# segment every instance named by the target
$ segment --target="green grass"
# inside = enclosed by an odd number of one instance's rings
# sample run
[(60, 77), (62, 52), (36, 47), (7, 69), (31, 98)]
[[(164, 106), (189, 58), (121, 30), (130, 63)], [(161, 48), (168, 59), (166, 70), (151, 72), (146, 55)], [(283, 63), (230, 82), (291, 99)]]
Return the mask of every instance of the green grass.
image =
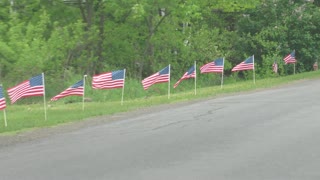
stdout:
[[(199, 87), (197, 90), (197, 95), (194, 95), (194, 89), (193, 80), (185, 80), (175, 89), (171, 89), (170, 99), (167, 98), (167, 83), (154, 85), (151, 89), (146, 92), (142, 90), (141, 84), (138, 82), (126, 83), (124, 102), (121, 106), (121, 89), (109, 90), (92, 90), (88, 89), (86, 96), (92, 98), (93, 102), (85, 102), (85, 111), (82, 111), (82, 106), (81, 97), (68, 97), (63, 100), (62, 99), (56, 102), (49, 102), (47, 109), (47, 120), (45, 120), (44, 111), (44, 107), (41, 103), (25, 105), (20, 104), (10, 105), (7, 106), (6, 110), (8, 126), (4, 128), (4, 118), (2, 113), (0, 113), (0, 133), (12, 134), (37, 128), (54, 126), (66, 123), (78, 121), (86, 119), (90, 117), (115, 114), (121, 112), (133, 111), (138, 109), (155, 105), (179, 102), (199, 99), (210, 98), (227, 94), (269, 88), (291, 83), (299, 80), (319, 78), (320, 76), (320, 71), (315, 72), (311, 72), (281, 77), (277, 77), (257, 80), (255, 85), (252, 80), (238, 80), (234, 82), (236, 80), (226, 78), (225, 84), (222, 89), (217, 83), (214, 85), (206, 83), (207, 80), (199, 80)], [(176, 82), (171, 82), (172, 85)], [(74, 102), (72, 103), (66, 103), (67, 102)]]

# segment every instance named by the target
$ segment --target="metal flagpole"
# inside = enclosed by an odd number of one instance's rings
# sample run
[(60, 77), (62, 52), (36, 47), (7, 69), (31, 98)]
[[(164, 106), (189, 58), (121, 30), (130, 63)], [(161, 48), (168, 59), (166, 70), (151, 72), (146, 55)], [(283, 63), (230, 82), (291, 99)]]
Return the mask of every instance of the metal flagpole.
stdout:
[(168, 74), (169, 72), (169, 76), (168, 89), (168, 99), (170, 99), (170, 63), (169, 66), (169, 70)]
[(123, 105), (124, 94), (125, 80), (126, 69), (124, 69), (124, 80), (123, 84), (122, 93), (121, 105)]
[(6, 110), (5, 109), (3, 110), (4, 114), (4, 119), (5, 127), (7, 127), (7, 121), (6, 114)]
[(84, 108), (85, 94), (85, 89), (86, 79), (87, 75), (84, 75), (83, 80), (83, 98), (82, 103), (83, 101), (82, 105), (82, 109), (84, 112)]
[(44, 73), (42, 73), (42, 77), (44, 92), (43, 91), (44, 102), (44, 106), (45, 120), (47, 120), (47, 114), (46, 105), (45, 92), (45, 84), (44, 77)]
[(197, 76), (196, 65), (196, 61), (194, 61), (194, 65), (195, 71), (194, 69), (195, 73), (195, 96), (197, 92), (196, 85)]
[(221, 77), (222, 75), (221, 80), (221, 89), (223, 87), (223, 83), (224, 73), (224, 62), (225, 58), (223, 56), (223, 68), (222, 73)]
[(255, 85), (255, 68), (254, 64), (255, 66), (254, 61), (254, 55), (252, 56), (253, 58), (253, 79)]

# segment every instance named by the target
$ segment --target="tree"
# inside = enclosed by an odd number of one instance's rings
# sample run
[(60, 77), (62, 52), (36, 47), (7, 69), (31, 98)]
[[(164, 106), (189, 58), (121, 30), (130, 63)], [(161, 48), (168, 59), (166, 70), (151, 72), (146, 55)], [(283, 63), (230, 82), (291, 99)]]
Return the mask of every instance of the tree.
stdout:
[[(303, 1), (289, 1), (289, 5), (287, 1), (274, 0), (276, 1), (261, 1), (263, 2), (257, 9), (253, 9), (242, 18), (239, 22), (238, 32), (245, 38), (252, 38), (245, 44), (241, 44), (241, 46), (246, 48), (241, 50), (245, 51), (249, 51), (251, 48), (256, 50), (255, 54), (262, 68), (271, 68), (269, 67), (263, 67), (262, 64), (270, 64), (271, 62), (267, 63), (261, 62), (270, 58), (271, 57), (283, 57), (293, 50), (296, 50), (296, 57), (298, 60), (298, 71), (302, 71), (311, 70), (314, 60), (317, 56), (316, 50), (319, 45), (319, 39), (318, 32), (314, 31), (319, 27), (318, 18), (319, 20), (319, 9), (314, 4)], [(292, 68), (288, 68), (285, 66), (286, 73), (292, 73)]]

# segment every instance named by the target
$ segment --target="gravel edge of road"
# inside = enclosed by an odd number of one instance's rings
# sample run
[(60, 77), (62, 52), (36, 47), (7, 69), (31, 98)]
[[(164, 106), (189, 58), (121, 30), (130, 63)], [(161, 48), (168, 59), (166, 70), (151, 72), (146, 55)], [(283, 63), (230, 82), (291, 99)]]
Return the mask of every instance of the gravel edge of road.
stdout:
[[(157, 112), (165, 110), (169, 108), (173, 108), (180, 107), (202, 101), (205, 99), (196, 99), (196, 100), (180, 102), (169, 104), (165, 104), (142, 108), (134, 110), (127, 112), (117, 113), (113, 115), (107, 115), (88, 118), (78, 121), (71, 122), (49, 127), (45, 127), (30, 129), (25, 130), (20, 132), (9, 134), (0, 134), (0, 148), (2, 148), (16, 145), (17, 144), (33, 141), (50, 137), (58, 134), (65, 133), (73, 132), (84, 128), (88, 128), (114, 122), (136, 117), (153, 112)], [(208, 98), (204, 100), (212, 99), (213, 98)]]

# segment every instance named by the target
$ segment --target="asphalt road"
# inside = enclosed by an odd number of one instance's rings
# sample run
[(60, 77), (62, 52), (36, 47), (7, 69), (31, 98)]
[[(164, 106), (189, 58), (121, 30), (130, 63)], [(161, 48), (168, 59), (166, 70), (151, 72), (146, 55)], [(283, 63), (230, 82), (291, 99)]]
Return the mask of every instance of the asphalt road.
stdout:
[(100, 125), (83, 128), (75, 131), (53, 135), (45, 138), (23, 142), (0, 148), (0, 179), (7, 180), (42, 180), (46, 179), (105, 180), (222, 180), (261, 180), (265, 179), (276, 180), (303, 180), (320, 179), (320, 80), (304, 81), (283, 87), (217, 98), (175, 107), (168, 105), (168, 108), (131, 117), (124, 117), (120, 120)]

